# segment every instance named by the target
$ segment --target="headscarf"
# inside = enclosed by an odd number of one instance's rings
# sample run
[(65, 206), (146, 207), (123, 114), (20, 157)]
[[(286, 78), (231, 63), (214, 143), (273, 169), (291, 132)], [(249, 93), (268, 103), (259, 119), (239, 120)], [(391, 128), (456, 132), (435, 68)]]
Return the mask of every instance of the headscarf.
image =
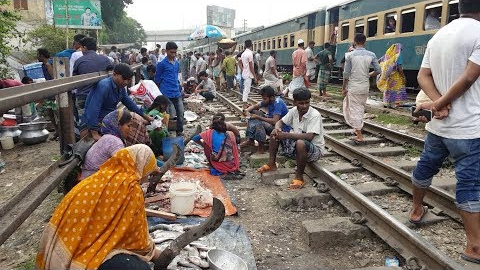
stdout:
[(382, 91), (391, 90), (396, 90), (401, 89), (404, 84), (405, 86), (405, 79), (397, 73), (398, 63), (398, 59), (400, 55), (403, 46), (399, 43), (394, 44), (387, 50), (385, 55), (379, 60), (382, 71), (377, 78), (377, 85), (378, 89)]
[(155, 246), (148, 233), (143, 193), (139, 181), (157, 168), (154, 154), (147, 145), (135, 145), (120, 150), (100, 167), (99, 171), (82, 181), (69, 192), (56, 208), (50, 221), (47, 225), (41, 239), (36, 261), (36, 269), (97, 269), (103, 262), (120, 253), (134, 254), (146, 261), (152, 260)]
[(124, 139), (119, 128), (119, 122), (121, 118), (124, 113), (130, 113), (124, 109), (119, 109), (121, 110), (115, 110), (106, 115), (103, 119), (100, 128), (100, 132), (104, 135), (108, 134), (113, 135), (119, 138)]

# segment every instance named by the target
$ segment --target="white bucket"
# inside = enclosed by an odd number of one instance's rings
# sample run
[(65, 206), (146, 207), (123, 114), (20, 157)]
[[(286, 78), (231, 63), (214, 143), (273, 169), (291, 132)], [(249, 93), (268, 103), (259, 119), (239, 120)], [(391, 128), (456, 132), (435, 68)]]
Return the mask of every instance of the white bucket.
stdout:
[(193, 212), (194, 208), (196, 188), (196, 186), (194, 183), (186, 182), (178, 182), (176, 183), (172, 183), (169, 190), (170, 195), (171, 207), (171, 212), (181, 215), (187, 215)]
[(14, 142), (13, 137), (9, 136), (4, 136), (6, 137), (1, 137), (0, 140), (2, 147), (4, 150), (8, 150), (14, 148)]

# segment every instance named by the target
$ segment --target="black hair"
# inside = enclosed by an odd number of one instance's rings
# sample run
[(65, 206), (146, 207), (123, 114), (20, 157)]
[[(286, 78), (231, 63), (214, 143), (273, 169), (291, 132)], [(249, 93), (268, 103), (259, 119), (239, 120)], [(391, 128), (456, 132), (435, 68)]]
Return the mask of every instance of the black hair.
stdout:
[(310, 90), (305, 87), (301, 87), (294, 90), (293, 95), (294, 102), (295, 101), (305, 101), (311, 99), (311, 94)]
[(277, 52), (275, 50), (271, 50), (270, 53), (271, 57), (272, 56)]
[(89, 9), (90, 11), (91, 9), (92, 8), (88, 7), (86, 8), (85, 9), (85, 10)]
[(147, 72), (151, 72), (150, 71), (154, 73), (156, 72), (156, 66), (152, 64), (151, 64), (147, 66), (146, 69)]
[(80, 42), (81, 45), (87, 48), (87, 50), (92, 50), (96, 51), (97, 49), (97, 42), (95, 38), (89, 37), (85, 37), (81, 39)]
[(366, 36), (362, 33), (356, 33), (354, 39), (355, 43), (360, 44), (365, 44), (366, 40)]
[(130, 79), (132, 78), (134, 74), (131, 68), (126, 64), (120, 63), (115, 66), (113, 71), (114, 71), (115, 74), (119, 74), (120, 75), (125, 79)]
[(206, 71), (201, 71), (198, 75), (198, 77), (208, 77), (208, 75)]
[(34, 81), (33, 80), (33, 79), (27, 76), (23, 77), (21, 81), (23, 85), (24, 84), (29, 84)]
[(252, 46), (252, 41), (250, 40), (246, 40), (245, 43), (245, 47), (247, 48), (251, 48)]
[(40, 55), (44, 56), (46, 58), (50, 58), (50, 54), (48, 50), (44, 48), (41, 48), (37, 49), (37, 54)]
[(225, 50), (225, 55), (228, 56), (232, 54), (231, 52), (227, 50), (226, 52)]
[(266, 86), (260, 89), (260, 95), (263, 97), (273, 97), (275, 96), (275, 92), (274, 88), (268, 85), (269, 86)]
[(124, 113), (122, 115), (119, 120), (119, 125), (123, 125), (129, 123), (132, 119), (132, 115), (129, 110), (124, 109)]
[(227, 127), (225, 121), (225, 115), (222, 113), (216, 113), (213, 117), (212, 119), (211, 128), (221, 133), (226, 133), (227, 131)]
[(158, 48), (161, 48), (161, 45), (160, 44), (156, 44), (157, 49)]
[(158, 95), (154, 100), (152, 104), (148, 110), (148, 112), (149, 112), (154, 109), (158, 106), (164, 105), (168, 105), (170, 104), (170, 100), (165, 96), (161, 95)]
[(311, 45), (309, 44), (315, 44), (315, 42), (314, 41), (311, 41), (307, 44)]
[(142, 54), (147, 52), (147, 49), (142, 47), (140, 50), (141, 55)]
[(460, 0), (459, 5), (459, 10), (460, 14), (471, 14), (480, 13), (480, 6), (478, 0)]
[(143, 65), (144, 64), (147, 63), (149, 60), (147, 57), (142, 57), (141, 61)]
[(76, 42), (80, 42), (80, 40), (84, 38), (85, 36), (86, 38), (86, 36), (82, 34), (78, 34), (73, 37), (75, 43)]
[(112, 46), (111, 49), (113, 51), (117, 50), (117, 47), (116, 46)]
[(170, 41), (166, 43), (166, 50), (177, 49), (178, 49), (178, 47), (176, 43), (172, 41)]
[(331, 47), (331, 44), (327, 42), (327, 43), (324, 44), (324, 48), (327, 49)]

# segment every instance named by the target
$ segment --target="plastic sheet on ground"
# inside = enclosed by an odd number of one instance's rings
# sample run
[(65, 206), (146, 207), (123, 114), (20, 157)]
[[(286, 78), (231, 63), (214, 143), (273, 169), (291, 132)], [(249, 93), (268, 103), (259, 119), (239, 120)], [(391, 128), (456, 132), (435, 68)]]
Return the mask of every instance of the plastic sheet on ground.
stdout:
[[(170, 169), (174, 177), (173, 178), (172, 183), (184, 180), (199, 180), (207, 189), (211, 191), (214, 197), (220, 199), (225, 206), (226, 215), (229, 216), (237, 214), (237, 209), (232, 202), (228, 193), (228, 192), (218, 176), (214, 176), (210, 174), (209, 169), (202, 169), (196, 170), (196, 169), (181, 167), (183, 168), (174, 168)], [(208, 207), (203, 209), (195, 208), (191, 215), (194, 215), (202, 217), (208, 217), (211, 212), (212, 207)]]
[[(249, 238), (244, 228), (240, 225), (235, 224), (225, 219), (221, 226), (215, 231), (209, 235), (204, 237), (202, 243), (205, 243), (207, 246), (225, 250), (234, 253), (246, 262), (249, 270), (255, 270), (257, 269), (254, 256)], [(199, 224), (204, 220), (201, 218), (190, 217), (185, 219), (179, 219), (175, 222), (167, 221), (160, 218), (154, 218), (148, 217), (148, 225), (151, 226), (162, 223), (168, 224), (177, 223), (192, 225)]]

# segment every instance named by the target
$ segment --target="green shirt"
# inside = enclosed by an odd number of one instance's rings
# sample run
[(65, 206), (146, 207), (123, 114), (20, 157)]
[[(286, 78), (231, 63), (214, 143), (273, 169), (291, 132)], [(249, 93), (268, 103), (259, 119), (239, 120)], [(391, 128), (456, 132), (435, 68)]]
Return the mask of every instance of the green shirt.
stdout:
[(320, 62), (320, 69), (324, 70), (332, 68), (329, 65), (330, 61), (329, 59), (329, 55), (332, 56), (331, 50), (325, 49), (318, 54)]
[(233, 56), (229, 56), (225, 58), (223, 62), (222, 67), (225, 71), (226, 75), (231, 76), (235, 76), (236, 68), (236, 61)]

